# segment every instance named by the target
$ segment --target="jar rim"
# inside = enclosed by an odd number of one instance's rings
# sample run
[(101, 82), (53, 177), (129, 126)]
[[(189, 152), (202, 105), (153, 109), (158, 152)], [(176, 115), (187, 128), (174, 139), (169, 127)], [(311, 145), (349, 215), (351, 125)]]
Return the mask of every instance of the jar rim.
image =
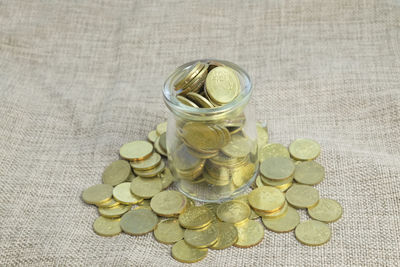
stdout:
[[(184, 64), (175, 69), (175, 70), (167, 79), (164, 83), (163, 90), (163, 95), (164, 101), (167, 106), (171, 111), (181, 113), (188, 115), (199, 116), (203, 116), (205, 115), (210, 116), (228, 113), (233, 110), (246, 104), (249, 100), (252, 93), (253, 86), (250, 77), (246, 71), (237, 65), (231, 62), (223, 60), (213, 59), (202, 59), (198, 60), (195, 60)], [(205, 63), (210, 61), (216, 61), (221, 63), (235, 70), (243, 81), (243, 85), (240, 94), (233, 101), (225, 105), (217, 107), (211, 108), (197, 108), (185, 105), (178, 100), (173, 92), (176, 90), (173, 87), (175, 82), (184, 69), (188, 69), (189, 68), (198, 62), (201, 62)]]

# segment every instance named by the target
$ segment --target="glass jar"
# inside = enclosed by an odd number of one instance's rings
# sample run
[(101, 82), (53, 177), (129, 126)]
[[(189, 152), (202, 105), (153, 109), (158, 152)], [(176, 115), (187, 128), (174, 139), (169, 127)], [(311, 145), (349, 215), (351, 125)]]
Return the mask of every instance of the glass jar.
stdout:
[(175, 86), (183, 76), (190, 72), (198, 62), (207, 63), (211, 60), (205, 59), (187, 63), (177, 68), (166, 81), (163, 89), (164, 101), (171, 112), (168, 118), (168, 122), (166, 142), (168, 154), (168, 164), (173, 174), (177, 180), (176, 185), (181, 192), (192, 199), (205, 202), (218, 202), (230, 199), (240, 194), (254, 182), (258, 172), (258, 156), (256, 123), (254, 105), (248, 105), (252, 92), (252, 84), (249, 76), (242, 68), (230, 62), (219, 60), (212, 60), (225, 66), (236, 72), (240, 82), (240, 92), (233, 101), (225, 105), (212, 108), (197, 108), (186, 105), (177, 100)]

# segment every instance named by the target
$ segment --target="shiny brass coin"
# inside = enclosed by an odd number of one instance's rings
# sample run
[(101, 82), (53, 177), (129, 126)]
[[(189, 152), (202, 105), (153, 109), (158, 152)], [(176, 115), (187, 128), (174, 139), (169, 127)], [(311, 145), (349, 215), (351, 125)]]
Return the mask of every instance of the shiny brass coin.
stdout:
[(273, 212), (278, 210), (282, 208), (285, 203), (285, 196), (280, 190), (273, 187), (268, 186), (264, 186), (256, 189), (249, 193), (248, 199), (250, 206), (257, 210), (268, 212)]
[(207, 93), (210, 98), (214, 101), (220, 104), (226, 104), (234, 100), (240, 92), (241, 88), (240, 82), (235, 72), (230, 69), (226, 67), (216, 67), (209, 72), (207, 76), (205, 84)]
[(209, 66), (205, 65), (204, 66), (200, 71), (197, 76), (193, 79), (186, 85), (180, 90), (178, 92), (179, 95), (181, 95), (185, 96), (187, 93), (192, 92), (199, 92), (203, 87), (208, 71), (208, 67)]
[(294, 184), (291, 182), (283, 185), (277, 186), (275, 187), (281, 191), (281, 192), (285, 192)]
[(196, 248), (206, 248), (211, 246), (217, 242), (219, 234), (218, 229), (214, 224), (211, 224), (206, 227), (201, 229), (191, 230), (193, 229), (186, 229), (184, 233), (184, 240), (190, 245)]
[(179, 101), (180, 102), (185, 105), (196, 108), (198, 108), (200, 107), (193, 102), (185, 97), (179, 95), (177, 96), (176, 96)]
[(197, 93), (192, 92), (188, 92), (190, 93), (187, 93), (186, 97), (193, 101), (198, 107), (205, 108), (213, 108), (214, 106), (208, 99), (204, 97)]
[(218, 153), (218, 151), (214, 151), (211, 153), (205, 153), (199, 152), (188, 147), (188, 152), (193, 156), (200, 159), (208, 159), (213, 157), (217, 155)]
[(107, 218), (100, 216), (95, 221), (93, 225), (93, 230), (94, 228), (95, 233), (101, 236), (105, 236), (108, 237), (117, 235), (122, 232), (121, 231), (120, 223), (120, 219), (113, 219)]
[(303, 139), (298, 139), (292, 142), (289, 147), (289, 151), (291, 155), (294, 159), (301, 160), (305, 161), (312, 160), (318, 157), (321, 149), (319, 144), (313, 140), (309, 139), (305, 139), (301, 138)]
[(261, 148), (260, 153), (260, 162), (261, 162), (268, 158), (275, 157), (283, 157), (290, 158), (290, 155), (288, 149), (284, 146), (280, 144), (275, 143), (273, 144), (268, 144)]
[(90, 204), (94, 204), (98, 205), (106, 202), (110, 200), (111, 200), (112, 196), (113, 188), (111, 185), (107, 184), (99, 184), (92, 186), (83, 191), (82, 196), (82, 198), (86, 203)]
[(212, 220), (212, 215), (210, 211), (207, 207), (203, 206), (196, 206), (190, 208), (183, 213), (179, 215), (179, 221), (181, 225), (185, 228), (190, 229), (197, 229), (202, 228), (210, 224)]
[(161, 133), (159, 143), (161, 148), (165, 151), (167, 151), (166, 138), (166, 132), (162, 134)]
[(113, 190), (113, 195), (115, 199), (116, 200), (121, 203), (128, 205), (136, 204), (144, 199), (131, 193), (130, 186), (131, 188), (131, 183), (127, 182), (117, 185)]
[(161, 173), (165, 169), (165, 165), (164, 161), (161, 160), (160, 162), (155, 168), (147, 170), (140, 170), (134, 169), (134, 173), (139, 176), (143, 178), (144, 178), (154, 177)]
[(297, 165), (296, 168), (294, 175), (294, 179), (299, 183), (309, 185), (314, 185), (319, 183), (324, 179), (325, 175), (325, 170), (323, 166), (314, 161), (308, 161), (306, 162), (302, 162)]
[(322, 222), (317, 221), (313, 220), (309, 220), (298, 224), (295, 230), (295, 235), (298, 241), (306, 245), (313, 246), (317, 246), (322, 245), (329, 241), (331, 237), (331, 231), (328, 225)]
[(232, 182), (228, 179), (229, 180), (223, 180), (212, 177), (207, 171), (204, 171), (203, 173), (203, 177), (204, 177), (206, 182), (213, 185), (220, 186), (225, 186), (231, 183)]
[(274, 219), (281, 217), (285, 215), (287, 215), (286, 214), (288, 210), (288, 206), (289, 206), (287, 202), (285, 200), (285, 203), (283, 207), (281, 209), (274, 212), (270, 212), (254, 211), (263, 218)]
[(172, 217), (177, 216), (182, 213), (185, 209), (187, 204), (187, 198), (181, 193), (177, 191), (167, 190), (169, 191), (163, 191), (156, 194), (152, 199), (150, 203), (151, 207), (155, 213), (161, 216), (168, 217)]
[(132, 210), (124, 214), (121, 219), (120, 224), (122, 231), (128, 234), (133, 235), (142, 235), (150, 232), (154, 230), (159, 221), (157, 215), (150, 210), (152, 209), (144, 208)]
[(207, 62), (209, 66), (208, 69), (208, 71), (210, 71), (214, 68), (218, 67), (219, 66), (225, 66), (225, 65), (219, 62), (214, 60), (211, 60)]
[(182, 73), (185, 75), (175, 84), (175, 90), (179, 90), (181, 89), (196, 77), (200, 71), (204, 68), (205, 64), (200, 62), (197, 62), (194, 66)]
[(261, 175), (258, 175), (255, 182), (256, 184), (257, 189), (259, 187), (267, 186), (263, 183), (263, 182), (261, 178)]
[(184, 230), (183, 229), (180, 225), (177, 219), (169, 219), (159, 222), (158, 224), (154, 230), (154, 236), (157, 241), (161, 243), (168, 244), (173, 244), (183, 239), (184, 234)]
[(156, 139), (155, 144), (154, 142), (154, 147), (157, 152), (158, 153), (166, 157), (167, 157), (167, 153), (160, 145), (160, 137), (159, 135)]
[(305, 208), (312, 207), (318, 203), (319, 199), (319, 194), (318, 190), (312, 187), (307, 185), (295, 184), (286, 192), (286, 200), (293, 206), (297, 208)]
[(213, 222), (217, 222), (219, 221), (216, 214), (218, 208), (220, 204), (214, 203), (208, 203), (204, 204), (204, 207), (208, 208), (210, 210), (212, 219), (211, 221)]
[(158, 135), (159, 136), (167, 131), (167, 122), (165, 122), (167, 121), (163, 122), (157, 125), (156, 128), (156, 132)]
[[(242, 195), (233, 199), (236, 201), (240, 201), (246, 204), (250, 207), (249, 203), (248, 202), (248, 195), (247, 194), (243, 195)], [(251, 213), (249, 219), (254, 220), (252, 219), (257, 219), (259, 217), (258, 213), (257, 215), (253, 209), (249, 209), (251, 210)]]
[(126, 205), (120, 204), (120, 205), (110, 208), (99, 208), (98, 210), (100, 215), (107, 218), (117, 218), (121, 216), (127, 212), (131, 209), (131, 205)]
[(220, 148), (223, 142), (221, 142), (221, 138), (213, 127), (204, 123), (196, 122), (188, 122), (183, 126), (182, 131), (182, 135), (184, 140), (187, 145), (194, 149), (204, 153), (208, 151), (211, 153)]
[(114, 200), (115, 199), (111, 199), (109, 200), (96, 205), (97, 206), (100, 208), (109, 208), (114, 207), (120, 204), (120, 203)]
[(316, 220), (327, 223), (335, 222), (341, 218), (343, 211), (342, 207), (341, 206), (337, 201), (330, 199), (320, 199), (317, 205), (308, 209), (308, 213), (310, 217)]
[(249, 220), (249, 221), (236, 227), (238, 231), (238, 240), (234, 245), (234, 246), (242, 248), (248, 248), (256, 245), (260, 243), (264, 237), (264, 228), (258, 221), (254, 220)]
[(260, 173), (266, 178), (273, 180), (282, 180), (287, 179), (293, 175), (295, 170), (295, 166), (292, 161), (292, 160), (287, 158), (281, 157), (275, 157), (271, 158), (268, 158), (263, 161), (260, 165)]
[(249, 206), (245, 203), (240, 201), (229, 201), (223, 203), (218, 207), (217, 212), (217, 216), (221, 221), (234, 224), (240, 224), (248, 220), (251, 214), (251, 210)]
[(133, 210), (141, 209), (145, 209), (152, 210), (150, 206), (136, 206)]
[(248, 182), (253, 176), (255, 171), (255, 166), (253, 163), (249, 163), (237, 169), (237, 171), (234, 171), (232, 174), (232, 183), (238, 188), (242, 186)]
[(156, 167), (160, 164), (161, 160), (161, 158), (160, 154), (154, 152), (150, 157), (144, 160), (140, 161), (135, 161), (130, 163), (131, 167), (135, 169), (140, 171), (142, 170), (144, 171), (152, 169)]
[(247, 156), (250, 152), (251, 147), (250, 140), (247, 138), (237, 134), (232, 136), (231, 137), (231, 142), (225, 146), (220, 150), (226, 155), (232, 157), (239, 158)]
[(131, 183), (130, 189), (133, 194), (142, 198), (147, 199), (151, 198), (162, 190), (162, 186), (161, 179), (158, 177), (152, 178), (148, 178), (136, 177)]
[(158, 136), (157, 132), (154, 130), (150, 132), (149, 132), (148, 136), (148, 140), (153, 143), (154, 143), (156, 139)]
[(200, 165), (204, 164), (204, 160), (194, 157), (191, 153), (190, 155), (188, 147), (183, 144), (179, 146), (174, 154), (174, 166), (178, 169), (182, 171), (187, 171), (194, 170), (200, 167)]
[(260, 178), (263, 184), (268, 186), (272, 186), (276, 187), (284, 185), (292, 182), (293, 180), (293, 176), (290, 177), (282, 180), (274, 180), (268, 179), (262, 176), (259, 176), (262, 178)]
[(103, 173), (102, 178), (104, 184), (109, 184), (113, 186), (117, 185), (127, 180), (128, 177), (131, 173), (131, 169), (128, 162), (124, 160), (118, 160), (113, 162), (107, 167)]
[(192, 263), (197, 262), (203, 259), (207, 256), (208, 250), (209, 249), (205, 248), (201, 249), (195, 248), (187, 244), (184, 240), (179, 241), (173, 245), (172, 250), (172, 255), (174, 259), (180, 262), (187, 263)]
[(293, 208), (289, 206), (288, 209), (287, 213), (283, 216), (276, 218), (264, 218), (262, 219), (263, 223), (266, 227), (268, 229), (272, 231), (280, 233), (293, 231), (292, 230), (300, 223), (300, 217), (297, 211)]
[(146, 141), (134, 141), (123, 145), (120, 149), (120, 156), (125, 159), (132, 161), (143, 160), (149, 157), (150, 157), (153, 152), (153, 146), (150, 142)]
[(269, 136), (267, 130), (259, 123), (256, 124), (257, 132), (257, 140), (258, 148), (260, 149), (265, 146), (268, 142)]
[(218, 222), (214, 224), (218, 231), (218, 237), (217, 242), (213, 245), (211, 247), (212, 249), (219, 250), (227, 248), (231, 246), (237, 242), (238, 238), (238, 232), (236, 228), (233, 224), (221, 222)]
[(172, 174), (169, 168), (165, 168), (164, 172), (163, 173), (162, 172), (160, 176), (162, 184), (162, 188), (163, 190), (167, 188), (172, 184), (175, 179)]

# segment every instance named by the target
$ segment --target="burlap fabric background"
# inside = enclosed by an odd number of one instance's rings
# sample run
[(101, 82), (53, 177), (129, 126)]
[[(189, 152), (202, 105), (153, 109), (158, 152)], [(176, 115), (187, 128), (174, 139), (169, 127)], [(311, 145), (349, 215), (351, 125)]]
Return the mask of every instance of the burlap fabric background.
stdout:
[[(164, 79), (179, 65), (198, 58), (218, 58), (233, 61), (247, 69), (255, 82), (254, 99), (258, 120), (268, 123), (271, 141), (286, 144), (298, 137), (310, 137), (322, 143), (323, 151), (318, 161), (326, 166), (326, 180), (317, 186), (322, 196), (337, 199), (345, 209), (344, 217), (338, 222), (330, 225), (333, 232), (332, 241), (321, 247), (306, 247), (297, 242), (293, 233), (277, 234), (267, 231), (261, 245), (248, 249), (230, 248), (223, 251), (210, 250), (208, 257), (198, 266), (327, 265), (398, 265), (400, 256), (399, 212), (400, 198), (400, 2), (396, 1), (143, 1), (120, 0), (100, 1), (32, 1), (2, 0), (0, 4), (0, 167), (0, 265), (105, 265), (172, 266), (179, 265), (170, 255), (170, 246), (157, 243), (151, 234), (135, 237), (122, 234), (112, 238), (98, 237), (92, 230), (92, 224), (97, 215), (95, 207), (84, 204), (80, 198), (82, 190), (99, 182), (104, 167), (117, 158), (119, 147), (125, 142), (146, 137), (147, 133), (166, 117), (167, 110), (162, 101), (161, 89)], [(302, 220), (307, 219), (306, 213), (301, 212)]]

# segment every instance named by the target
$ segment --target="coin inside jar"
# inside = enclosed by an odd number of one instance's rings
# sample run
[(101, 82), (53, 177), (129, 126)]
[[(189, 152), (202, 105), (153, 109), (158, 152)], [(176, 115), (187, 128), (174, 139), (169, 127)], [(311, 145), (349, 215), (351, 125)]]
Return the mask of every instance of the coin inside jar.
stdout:
[(204, 123), (196, 122), (188, 122), (183, 126), (182, 131), (182, 136), (185, 142), (192, 148), (201, 152), (214, 151), (220, 148), (223, 143), (221, 143), (221, 138), (217, 131), (212, 127)]
[(231, 136), (231, 141), (225, 146), (221, 149), (222, 152), (228, 156), (238, 158), (244, 157), (248, 155), (250, 153), (251, 147), (249, 140), (245, 137), (238, 134), (234, 134), (236, 135)]

